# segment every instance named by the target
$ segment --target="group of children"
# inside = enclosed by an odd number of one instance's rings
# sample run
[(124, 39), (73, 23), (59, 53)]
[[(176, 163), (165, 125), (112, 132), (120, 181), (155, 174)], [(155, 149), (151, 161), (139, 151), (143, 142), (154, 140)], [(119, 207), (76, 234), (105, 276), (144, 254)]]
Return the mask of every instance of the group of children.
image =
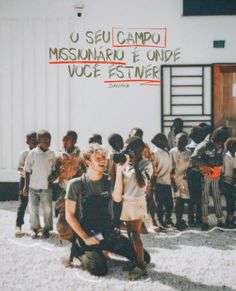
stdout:
[[(156, 134), (151, 141), (154, 146), (153, 152), (146, 142), (142, 153), (143, 157), (151, 162), (152, 171), (147, 174), (148, 186), (146, 190), (146, 196), (147, 206), (156, 230), (175, 227), (180, 231), (190, 227), (198, 226), (203, 230), (209, 230), (208, 211), (209, 196), (212, 195), (219, 227), (235, 228), (234, 222), (236, 175), (236, 138), (228, 138), (227, 128), (217, 128), (212, 132), (208, 124), (200, 124), (192, 128), (189, 135), (183, 131), (183, 125), (179, 119), (176, 127), (172, 127), (168, 137), (162, 133)], [(19, 203), (17, 214), (15, 235), (19, 238), (23, 233), (21, 228), (24, 223), (24, 216), (29, 196), (30, 208), (30, 221), (32, 232), (32, 239), (40, 236), (48, 238), (53, 227), (52, 184), (58, 182), (61, 196), (65, 195), (67, 184), (74, 177), (81, 176), (86, 170), (86, 166), (81, 159), (80, 150), (77, 145), (77, 133), (71, 130), (67, 132), (63, 138), (63, 149), (57, 153), (50, 149), (51, 137), (50, 133), (44, 129), (37, 132), (31, 132), (25, 137), (28, 148), (20, 154), (18, 168), (20, 174)], [(114, 162), (114, 155), (118, 154), (124, 149), (124, 142), (122, 136), (116, 133), (110, 135), (108, 140), (111, 150), (107, 160), (106, 170), (109, 175), (111, 189), (114, 189), (118, 164)], [(114, 222), (117, 228), (123, 227), (120, 220), (122, 203), (117, 199), (113, 202), (114, 214)], [(143, 131), (139, 128), (132, 128), (129, 137), (136, 136), (143, 139)], [(100, 134), (95, 134), (89, 138), (89, 143), (95, 143), (102, 144), (102, 138)], [(225, 195), (227, 216), (224, 220), (221, 204), (221, 194)], [(44, 221), (44, 226), (42, 229), (39, 217), (39, 207), (41, 203)], [(183, 218), (184, 210), (186, 203), (188, 207), (188, 224)], [(173, 211), (176, 216), (176, 224), (173, 223)], [(142, 230), (146, 231), (144, 223)]]

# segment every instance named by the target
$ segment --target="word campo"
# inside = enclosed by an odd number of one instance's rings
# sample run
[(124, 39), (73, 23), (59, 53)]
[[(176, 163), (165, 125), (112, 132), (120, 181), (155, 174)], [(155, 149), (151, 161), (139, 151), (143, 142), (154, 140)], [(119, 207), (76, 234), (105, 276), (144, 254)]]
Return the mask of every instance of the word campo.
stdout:
[(113, 41), (112, 46), (115, 47), (126, 47), (133, 46), (154, 47), (165, 48), (166, 46), (166, 33), (167, 29), (165, 28), (153, 28), (149, 29), (143, 28), (134, 28), (136, 29), (128, 28), (113, 28), (112, 31), (112, 39)]
[[(166, 48), (166, 38), (167, 28), (149, 28), (151, 29), (143, 28), (117, 28), (113, 27), (112, 32), (100, 29), (96, 31), (85, 31), (85, 39), (86, 43), (91, 44), (105, 44), (112, 43), (112, 47), (119, 47), (138, 46), (153, 47)], [(80, 42), (80, 36), (78, 32), (72, 32), (70, 35), (70, 40), (74, 43)]]

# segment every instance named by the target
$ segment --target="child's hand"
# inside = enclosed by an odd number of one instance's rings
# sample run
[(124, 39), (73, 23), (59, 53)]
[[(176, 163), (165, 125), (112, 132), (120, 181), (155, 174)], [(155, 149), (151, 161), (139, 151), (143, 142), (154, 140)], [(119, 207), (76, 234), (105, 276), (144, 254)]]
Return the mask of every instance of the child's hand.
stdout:
[(204, 175), (209, 176), (213, 174), (214, 170), (213, 168), (207, 166), (203, 166), (201, 167), (200, 168), (200, 172)]
[(126, 157), (126, 161), (122, 164), (118, 163), (120, 164), (117, 164), (117, 173), (123, 173), (123, 172), (128, 165), (128, 164), (130, 160), (129, 155), (125, 155)]
[(23, 196), (28, 196), (29, 188), (28, 187), (24, 187), (22, 193)]
[(24, 168), (22, 167), (20, 167), (17, 169), (20, 175), (20, 176), (24, 177)]
[(179, 190), (176, 190), (176, 192), (173, 192), (173, 198), (175, 199), (179, 197), (180, 197), (180, 193)]

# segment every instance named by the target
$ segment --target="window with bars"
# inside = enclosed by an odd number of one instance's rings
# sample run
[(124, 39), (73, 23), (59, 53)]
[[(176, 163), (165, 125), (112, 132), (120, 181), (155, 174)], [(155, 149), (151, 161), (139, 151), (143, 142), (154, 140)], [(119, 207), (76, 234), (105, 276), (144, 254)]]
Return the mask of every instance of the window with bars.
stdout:
[(163, 131), (166, 135), (169, 131), (174, 119), (178, 117), (183, 119), (185, 130), (188, 131), (192, 126), (202, 122), (212, 125), (213, 117), (212, 82), (212, 65), (163, 65), (161, 68), (161, 78), (162, 82), (161, 86), (162, 120), (162, 133)]

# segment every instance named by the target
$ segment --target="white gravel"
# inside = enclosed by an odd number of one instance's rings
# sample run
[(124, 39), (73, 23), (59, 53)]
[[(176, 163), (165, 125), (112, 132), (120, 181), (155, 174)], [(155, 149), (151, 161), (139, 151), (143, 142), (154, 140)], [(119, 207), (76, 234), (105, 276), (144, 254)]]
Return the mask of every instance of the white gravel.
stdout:
[[(61, 262), (61, 258), (69, 256), (69, 245), (65, 242), (61, 243), (55, 230), (49, 240), (32, 240), (30, 236), (29, 218), (28, 211), (25, 218), (24, 230), (27, 234), (21, 238), (15, 238), (14, 234), (15, 228), (16, 211), (18, 202), (0, 202), (0, 290), (28, 290), (32, 291), (41, 290), (72, 290), (152, 290), (236, 290), (236, 231), (223, 231), (216, 228), (212, 229), (208, 232), (202, 232), (198, 229), (192, 229), (182, 232), (161, 233), (155, 234), (150, 227), (150, 233), (142, 236), (144, 245), (151, 254), (153, 263), (148, 268), (148, 277), (136, 282), (130, 282), (127, 278), (127, 273), (122, 271), (123, 260), (117, 259), (109, 261), (109, 274), (103, 278), (92, 276), (79, 268), (65, 268)], [(215, 217), (211, 216), (210, 223), (215, 224)]]

